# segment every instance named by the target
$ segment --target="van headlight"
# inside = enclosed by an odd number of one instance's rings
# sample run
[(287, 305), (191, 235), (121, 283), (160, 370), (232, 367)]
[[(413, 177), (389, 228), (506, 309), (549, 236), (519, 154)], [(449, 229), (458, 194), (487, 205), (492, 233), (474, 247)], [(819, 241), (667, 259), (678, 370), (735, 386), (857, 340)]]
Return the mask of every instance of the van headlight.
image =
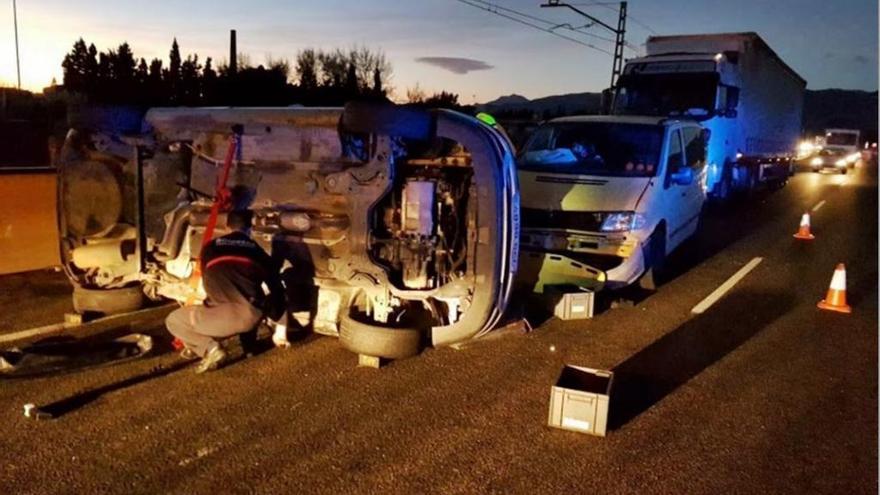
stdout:
[(845, 159), (840, 159), (836, 161), (835, 164), (838, 167), (846, 167), (847, 165), (847, 160)]
[(646, 223), (644, 215), (633, 212), (614, 212), (606, 214), (600, 229), (603, 232), (626, 232), (643, 228)]
[(820, 166), (824, 163), (823, 162), (822, 158), (818, 157), (814, 157), (810, 162), (811, 165), (814, 166)]
[(848, 163), (854, 163), (860, 159), (861, 155), (858, 151), (849, 155), (846, 159)]

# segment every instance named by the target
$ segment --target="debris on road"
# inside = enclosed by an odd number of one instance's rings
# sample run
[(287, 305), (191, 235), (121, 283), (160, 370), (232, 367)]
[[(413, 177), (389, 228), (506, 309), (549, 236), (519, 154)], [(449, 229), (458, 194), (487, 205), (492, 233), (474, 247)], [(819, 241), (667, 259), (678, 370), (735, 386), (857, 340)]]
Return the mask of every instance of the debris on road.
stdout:
[(610, 396), (614, 372), (583, 367), (570, 365), (565, 365), (556, 385), (552, 387), (549, 408), (548, 426), (604, 437), (607, 429)]
[(595, 295), (594, 291), (584, 288), (571, 285), (546, 285), (544, 288), (544, 296), (548, 305), (548, 309), (552, 311), (555, 316), (561, 320), (576, 320), (592, 318), (594, 313), (594, 305)]
[(39, 408), (33, 403), (28, 403), (23, 406), (24, 412), (24, 417), (39, 420), (47, 419), (51, 419), (52, 415), (46, 412)]

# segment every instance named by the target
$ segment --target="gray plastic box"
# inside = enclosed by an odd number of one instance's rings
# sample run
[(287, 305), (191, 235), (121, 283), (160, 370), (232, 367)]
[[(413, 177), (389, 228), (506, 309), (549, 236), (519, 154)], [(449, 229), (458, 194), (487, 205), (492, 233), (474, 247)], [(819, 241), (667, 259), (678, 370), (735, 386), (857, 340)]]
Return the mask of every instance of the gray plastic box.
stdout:
[(550, 285), (544, 287), (544, 295), (551, 307), (547, 308), (552, 310), (554, 315), (561, 320), (572, 320), (593, 318), (594, 309), (594, 292), (590, 290), (571, 285)]
[(609, 402), (614, 372), (570, 365), (565, 365), (556, 384), (551, 390), (548, 426), (605, 437), (609, 410)]

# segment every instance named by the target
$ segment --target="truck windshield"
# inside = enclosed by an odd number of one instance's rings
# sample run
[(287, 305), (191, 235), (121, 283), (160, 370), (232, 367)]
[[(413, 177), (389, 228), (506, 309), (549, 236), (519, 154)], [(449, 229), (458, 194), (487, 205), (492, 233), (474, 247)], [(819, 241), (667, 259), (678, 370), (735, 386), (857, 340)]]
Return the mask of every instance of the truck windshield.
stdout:
[(857, 145), (857, 135), (854, 133), (848, 133), (832, 132), (826, 134), (826, 145), (847, 146), (853, 146)]
[(619, 82), (614, 105), (614, 113), (618, 115), (644, 115), (659, 116), (680, 115), (695, 109), (704, 111), (711, 116), (715, 109), (715, 101), (719, 77), (714, 73), (689, 73), (687, 74), (635, 74), (622, 77)]
[(596, 122), (558, 122), (546, 124), (538, 128), (526, 143), (518, 161), (519, 168), (524, 170), (543, 171), (586, 175), (648, 177), (654, 176), (657, 170), (664, 128), (655, 125)]

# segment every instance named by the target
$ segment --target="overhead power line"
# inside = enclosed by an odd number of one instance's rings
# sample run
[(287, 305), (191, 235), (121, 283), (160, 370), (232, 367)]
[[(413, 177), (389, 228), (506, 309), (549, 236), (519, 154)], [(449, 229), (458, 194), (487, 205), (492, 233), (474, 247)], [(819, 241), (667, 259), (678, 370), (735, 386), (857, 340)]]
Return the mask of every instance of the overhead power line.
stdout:
[[(573, 3), (570, 5), (579, 6), (597, 6), (602, 7), (615, 12), (617, 11), (618, 2), (587, 2), (585, 3)], [(646, 23), (628, 14), (628, 19), (646, 30), (652, 34), (659, 34), (658, 32)]]
[(591, 23), (605, 29), (615, 35), (612, 67), (611, 84), (613, 88), (617, 79), (622, 72), (624, 60), (624, 49), (630, 47), (625, 38), (627, 11), (627, 1), (623, 1), (619, 2), (618, 16), (616, 28), (609, 24), (572, 4), (558, 0), (547, 0), (547, 2), (540, 5), (541, 8), (567, 8), (575, 12), (584, 18), (588, 19)]
[[(545, 20), (504, 7), (480, 0), (455, 0), (466, 5), (486, 11), (513, 21), (545, 32), (561, 38), (593, 49), (609, 55), (613, 55), (613, 53), (607, 50), (586, 42), (562, 34), (549, 27), (543, 27), (532, 22), (527, 21), (521, 18), (529, 19), (545, 23), (550, 26), (556, 25), (550, 21)], [(590, 34), (579, 30), (570, 29), (581, 34)], [(523, 18), (514, 17), (518, 15)]]
[(567, 23), (555, 23), (524, 12), (519, 11), (497, 4), (492, 3), (485, 0), (470, 0), (471, 2), (485, 5), (501, 11), (507, 12), (513, 15), (525, 18), (542, 23), (548, 26), (546, 29), (554, 30), (562, 28), (601, 40), (613, 43), (613, 39), (601, 36), (581, 30), (593, 25), (592, 23), (578, 27), (574, 27)]

